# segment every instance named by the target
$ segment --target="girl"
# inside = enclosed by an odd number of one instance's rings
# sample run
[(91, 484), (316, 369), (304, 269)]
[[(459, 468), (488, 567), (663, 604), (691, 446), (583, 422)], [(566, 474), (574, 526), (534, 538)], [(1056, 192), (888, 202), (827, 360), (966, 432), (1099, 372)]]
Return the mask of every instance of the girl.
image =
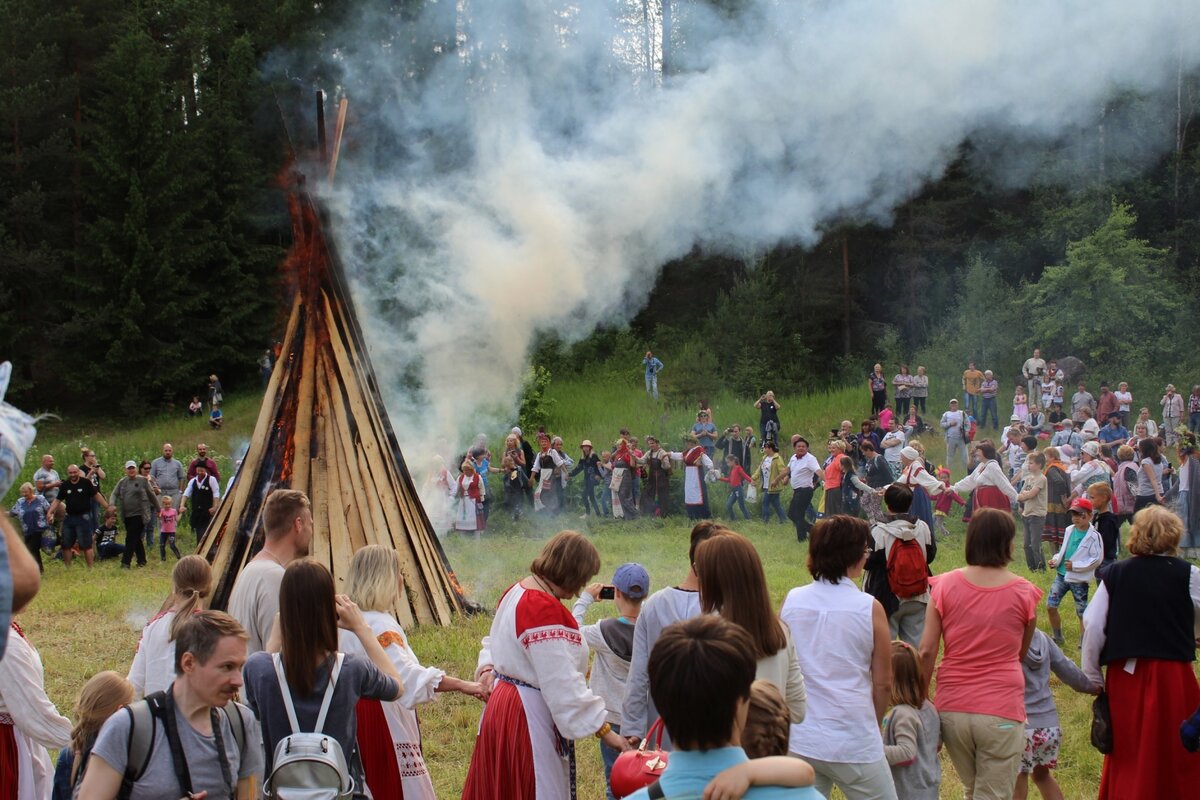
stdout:
[(196, 611), (202, 610), (202, 600), (210, 594), (212, 580), (211, 568), (206, 559), (198, 555), (189, 555), (179, 560), (172, 571), (172, 593), (165, 608), (145, 626), (127, 677), (137, 697), (165, 690), (175, 678), (175, 650), (174, 641), (180, 625)]
[(745, 487), (751, 484), (753, 480), (741, 466), (740, 461), (736, 456), (731, 455), (726, 457), (725, 461), (729, 469), (729, 475), (720, 477), (719, 480), (730, 485), (730, 491), (727, 502), (726, 513), (730, 520), (734, 520), (733, 509), (735, 501), (739, 504), (742, 513), (745, 520), (749, 520), (750, 516), (745, 506)]
[(940, 722), (937, 710), (927, 698), (920, 660), (916, 650), (906, 642), (895, 640), (892, 644), (892, 668), (891, 709), (883, 719), (883, 732), (885, 756), (890, 767), (898, 800), (938, 800), (941, 770), (938, 754), (940, 747)]
[(102, 671), (90, 678), (81, 690), (74, 708), (75, 724), (71, 731), (69, 747), (64, 747), (60, 752), (54, 775), (53, 800), (71, 800), (85, 772), (89, 756), (103, 723), (114, 713), (134, 700), (134, 691), (132, 685), (115, 671)]
[(161, 507), (158, 515), (160, 524), (160, 559), (165, 562), (166, 547), (169, 546), (178, 561), (182, 557), (176, 545), (176, 529), (178, 517), (178, 511), (173, 508), (172, 498), (168, 495), (162, 495), (161, 500)]
[(49, 529), (48, 512), (51, 504), (42, 496), (36, 493), (32, 484), (27, 482), (20, 486), (20, 497), (9, 512), (20, 521), (25, 544), (37, 562), (39, 571), (44, 571), (41, 556), (41, 544), (43, 533)]
[(484, 529), (486, 524), (483, 515), (482, 506), (485, 495), (484, 485), (476, 472), (474, 463), (467, 457), (460, 465), (460, 474), (455, 483), (452, 495), (455, 499), (454, 529), (458, 531), (473, 531), (477, 534)]
[(949, 532), (945, 524), (945, 519), (955, 503), (965, 506), (965, 500), (957, 493), (951, 489), (951, 472), (947, 467), (942, 467), (937, 470), (937, 477), (943, 484), (944, 488), (935, 501), (934, 513), (935, 533), (939, 538), (948, 536)]
[(1028, 419), (1029, 413), (1029, 407), (1026, 389), (1023, 383), (1020, 383), (1016, 386), (1013, 401), (1013, 415), (1018, 417), (1023, 421)]

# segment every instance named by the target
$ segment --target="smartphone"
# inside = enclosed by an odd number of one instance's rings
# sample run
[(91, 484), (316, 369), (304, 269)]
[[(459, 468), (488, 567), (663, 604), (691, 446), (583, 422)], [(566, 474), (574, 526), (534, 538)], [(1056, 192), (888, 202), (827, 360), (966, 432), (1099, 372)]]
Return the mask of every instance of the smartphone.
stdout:
[(606, 585), (601, 587), (598, 600), (611, 600), (615, 598), (615, 587), (611, 585)]

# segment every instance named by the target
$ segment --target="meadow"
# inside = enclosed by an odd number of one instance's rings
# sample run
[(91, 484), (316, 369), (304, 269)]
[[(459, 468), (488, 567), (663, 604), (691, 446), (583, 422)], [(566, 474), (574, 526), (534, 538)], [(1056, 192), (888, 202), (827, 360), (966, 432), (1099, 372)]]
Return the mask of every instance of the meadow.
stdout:
[[(123, 572), (115, 562), (102, 562), (90, 573), (78, 562), (68, 570), (58, 561), (48, 560), (42, 592), (19, 620), (44, 659), (47, 691), (62, 712), (69, 714), (79, 688), (89, 675), (103, 669), (127, 670), (142, 626), (158, 609), (169, 590), (170, 561), (162, 563), (154, 551), (146, 568)], [(647, 566), (655, 589), (679, 581), (685, 575), (688, 525), (681, 512), (663, 520), (581, 520), (572, 512), (553, 520), (533, 519), (514, 524), (497, 508), (491, 528), (479, 539), (451, 534), (443, 538), (446, 552), (468, 594), (485, 608), (492, 609), (503, 589), (523, 576), (544, 539), (561, 528), (574, 528), (591, 536), (603, 558), (600, 580), (607, 580), (618, 564), (635, 560)], [(205, 441), (215, 453), (224, 479), (236, 453), (249, 440), (258, 396), (238, 396), (226, 404), (226, 428), (213, 433), (202, 420), (169, 415), (135, 425), (67, 420), (43, 422), (23, 480), (32, 474), (41, 452), (54, 453), (61, 472), (85, 444), (96, 449), (111, 478), (104, 485), (110, 489), (125, 458), (155, 457), (164, 441), (171, 441), (180, 455), (188, 459), (197, 441)], [(601, 446), (625, 426), (639, 435), (655, 434), (676, 445), (694, 417), (693, 407), (669, 408), (646, 397), (639, 387), (579, 381), (551, 385), (553, 404), (546, 427), (563, 436), (573, 454), (584, 437)], [(425, 752), (440, 797), (458, 797), (465, 777), (481, 706), (457, 695), (444, 695), (420, 712)], [(1089, 746), (1090, 698), (1076, 694), (1056, 681), (1054, 689), (1066, 734), (1057, 775), (1067, 798), (1095, 797), (1102, 757)], [(806, 546), (796, 544), (792, 526), (758, 522), (758, 506), (749, 506), (754, 519), (731, 524), (756, 543), (765, 565), (773, 601), (781, 603), (788, 590), (811, 580), (805, 568)], [(465, 678), (473, 672), (480, 638), (487, 633), (491, 619), (485, 614), (460, 619), (450, 629), (422, 628), (410, 632), (412, 648), (423, 661)], [(817, 444), (845, 416), (855, 419), (866, 410), (865, 391), (858, 389), (780, 398), (784, 433), (800, 431)], [(578, 742), (579, 797), (590, 800), (604, 797), (596, 741)], [(752, 402), (716, 393), (709, 398), (717, 426), (758, 424)], [(933, 566), (939, 573), (962, 565), (962, 523), (954, 522)], [(1068, 656), (1076, 658), (1080, 632), (1072, 610), (1063, 610)], [(962, 789), (945, 757), (942, 798), (963, 797)], [(713, 488), (713, 511), (724, 511), (724, 486)], [(1028, 575), (1020, 562), (1012, 567), (1047, 590), (1049, 577)], [(593, 607), (589, 622), (613, 610), (601, 602)], [(186, 533), (180, 549), (192, 549), (196, 542)], [(938, 461), (939, 445), (931, 442), (930, 457)], [(1047, 630), (1044, 605), (1038, 623)], [(425, 462), (408, 452), (410, 463)]]

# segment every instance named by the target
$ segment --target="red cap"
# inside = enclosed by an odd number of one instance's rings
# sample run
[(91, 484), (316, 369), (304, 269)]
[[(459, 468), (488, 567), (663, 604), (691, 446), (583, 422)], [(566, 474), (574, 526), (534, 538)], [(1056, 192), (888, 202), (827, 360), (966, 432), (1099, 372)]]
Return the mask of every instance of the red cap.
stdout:
[(1076, 498), (1070, 505), (1070, 510), (1075, 510), (1077, 509), (1086, 511), (1090, 513), (1094, 511), (1093, 503), (1089, 499), (1080, 497), (1082, 498)]

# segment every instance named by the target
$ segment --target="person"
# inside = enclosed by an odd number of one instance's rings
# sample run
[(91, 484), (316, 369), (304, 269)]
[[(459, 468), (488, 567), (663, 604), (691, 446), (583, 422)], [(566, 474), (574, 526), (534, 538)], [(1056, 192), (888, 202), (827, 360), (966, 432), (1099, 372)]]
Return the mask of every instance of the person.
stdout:
[(911, 403), (913, 384), (913, 377), (910, 372), (907, 364), (901, 364), (899, 373), (893, 377), (892, 382), (896, 404), (896, 413), (903, 418), (908, 415)]
[(163, 497), (170, 497), (175, 508), (179, 507), (183, 491), (186, 486), (189, 477), (181, 461), (174, 458), (174, 452), (172, 443), (164, 443), (162, 447), (162, 455), (151, 462), (150, 477), (157, 485)]
[(1124, 443), (1129, 437), (1129, 432), (1121, 423), (1121, 417), (1119, 412), (1113, 412), (1108, 418), (1107, 424), (1101, 429), (1097, 435), (1098, 442), (1109, 444), (1117, 444)]
[[(591, 441), (586, 439), (581, 442), (581, 455), (573, 469), (569, 473), (569, 477), (574, 477), (582, 473), (583, 477), (582, 498), (583, 512), (580, 518), (585, 519), (591, 513), (599, 515), (600, 511), (595, 492), (600, 480), (599, 465), (599, 458), (595, 452)], [(515, 446), (516, 442), (515, 437), (510, 436), (515, 454), (520, 452)], [(505, 466), (504, 470), (511, 471), (516, 467), (514, 462), (513, 466)], [(512, 462), (514, 457), (506, 453), (506, 457)], [(508, 501), (508, 495), (506, 490), (506, 504)]]
[[(627, 432), (623, 432), (622, 436), (618, 438), (610, 455), (609, 460), (612, 476), (609, 483), (612, 500), (612, 510), (614, 518), (633, 519), (637, 517), (637, 508), (634, 496), (634, 489), (637, 479), (634, 467), (638, 458), (630, 444)], [(709, 469), (712, 461), (708, 461)]]
[(880, 444), (886, 460), (891, 468), (893, 476), (898, 476), (902, 470), (901, 459), (901, 452), (905, 446), (907, 433), (901, 426), (899, 420), (893, 417), (887, 422), (886, 433)]
[(105, 721), (134, 699), (133, 687), (126, 679), (114, 671), (106, 670), (97, 673), (88, 679), (80, 691), (73, 712), (75, 723), (71, 730), (69, 746), (60, 750), (53, 781), (54, 787), (50, 800), (72, 800), (85, 774), (87, 763), (99, 732)]
[(211, 429), (218, 430), (222, 428), (224, 419), (220, 405), (213, 405), (210, 412), (208, 422)]
[(1167, 466), (1166, 459), (1161, 456), (1156, 440), (1148, 438), (1141, 441), (1138, 446), (1140, 458), (1137, 484), (1134, 501), (1134, 513), (1147, 505), (1163, 503), (1164, 497), (1163, 475)]
[(20, 496), (9, 512), (20, 521), (25, 546), (36, 561), (39, 572), (44, 571), (41, 555), (43, 537), (50, 528), (50, 504), (43, 496), (36, 493), (33, 484), (26, 482), (19, 487)]
[(939, 713), (928, 698), (918, 653), (912, 645), (904, 641), (893, 641), (891, 645), (893, 678), (890, 709), (883, 719), (884, 750), (899, 800), (938, 800), (942, 772), (938, 754), (941, 746)]
[(1023, 423), (1029, 418), (1030, 412), (1029, 401), (1025, 386), (1018, 384), (1015, 389), (1013, 400), (1013, 418)]
[(212, 570), (206, 559), (198, 555), (188, 555), (177, 562), (171, 574), (172, 592), (164, 609), (147, 623), (142, 632), (127, 678), (134, 690), (135, 696), (140, 697), (167, 690), (172, 682), (177, 638), (182, 625), (196, 612), (201, 610), (202, 601), (210, 594), (212, 583)]
[(1079, 411), (1081, 421), (1078, 426), (1079, 428), (1079, 437), (1083, 443), (1096, 440), (1100, 431), (1100, 427), (1091, 410), (1087, 408), (1084, 408)]
[[(684, 468), (683, 495), (688, 518), (694, 521), (708, 518), (710, 514), (708, 503), (708, 491), (705, 480), (706, 476), (713, 468), (713, 464), (706, 450), (694, 434), (689, 434), (686, 438), (691, 446), (683, 452), (682, 460)], [(616, 508), (614, 503), (614, 514)]]
[(934, 523), (933, 514), (933, 499), (945, 491), (945, 484), (927, 470), (922, 447), (919, 441), (914, 439), (911, 445), (901, 449), (900, 457), (901, 469), (895, 482), (910, 489), (912, 494), (912, 501), (908, 512), (918, 519), (924, 522), (931, 532)]
[(1046, 566), (1042, 542), (1045, 531), (1047, 511), (1047, 480), (1043, 471), (1045, 467), (1045, 458), (1041, 452), (1029, 452), (1026, 463), (1026, 469), (1021, 476), (1021, 488), (1018, 494), (1024, 531), (1023, 544), (1027, 567), (1031, 572), (1040, 572), (1045, 570)]
[(0, 635), (6, 636), (6, 647), (0, 663), (0, 754), (3, 758), (0, 769), (0, 797), (22, 800), (44, 800), (52, 791), (53, 768), (46, 748), (61, 749), (70, 743), (71, 722), (58, 711), (45, 692), (42, 660), (37, 651), (26, 638), (19, 624), (14, 620)]
[(287, 489), (275, 489), (268, 496), (262, 512), (264, 535), (262, 547), (238, 574), (228, 601), (228, 611), (241, 625), (247, 633), (247, 653), (251, 655), (264, 649), (272, 631), (279, 608), (279, 591), (285, 568), (291, 562), (308, 554), (313, 534), (313, 519), (309, 499), (302, 491)]
[(773, 439), (763, 442), (763, 459), (759, 466), (760, 479), (759, 486), (762, 505), (762, 520), (765, 524), (772, 519), (772, 513), (776, 514), (780, 523), (787, 522), (781, 502), (781, 493), (788, 474), (775, 442)]
[(1177, 443), (1179, 436), (1178, 430), (1182, 419), (1184, 408), (1183, 397), (1177, 393), (1174, 384), (1167, 384), (1164, 396), (1159, 400), (1163, 411), (1162, 422), (1163, 434), (1167, 447), (1173, 446)]
[(740, 734), (740, 743), (748, 758), (753, 760), (768, 757), (787, 756), (790, 731), (790, 711), (780, 690), (773, 684), (765, 680), (755, 679), (752, 684), (746, 720)]
[(143, 460), (138, 463), (138, 475), (146, 480), (154, 496), (156, 505), (151, 516), (144, 529), (147, 553), (152, 552), (155, 540), (155, 536), (159, 527), (158, 510), (161, 506), (162, 493), (151, 473), (151, 461)]
[(211, 406), (216, 406), (223, 402), (223, 391), (221, 383), (216, 374), (211, 374), (207, 377), (209, 382), (208, 389), (208, 399)]
[(981, 388), (985, 375), (976, 366), (975, 361), (970, 361), (962, 376), (962, 387), (964, 394), (964, 399), (967, 404), (966, 410), (972, 417), (979, 418), (981, 406), (980, 400)]
[(821, 642), (820, 648), (801, 646), (796, 650), (807, 688), (807, 712), (804, 722), (792, 726), (789, 751), (812, 765), (816, 773), (816, 789), (827, 798), (835, 784), (849, 800), (894, 800), (897, 795), (885, 756), (879, 727), (891, 697), (891, 661), (890, 638), (886, 614), (880, 603), (853, 583), (863, 571), (871, 546), (871, 530), (865, 521), (842, 514), (821, 519), (813, 529), (807, 565), (814, 582), (790, 590), (779, 613), (796, 642)]
[[(625, 563), (614, 571), (611, 586), (612, 599), (619, 614), (590, 625), (583, 623), (588, 610), (603, 594), (604, 584), (595, 583), (585, 588), (574, 605), (572, 614), (589, 649), (596, 655), (588, 678), (588, 688), (604, 700), (607, 720), (615, 733), (622, 733), (622, 708), (632, 654), (635, 626), (644, 600), (649, 593), (650, 579), (645, 567), (636, 563)], [(611, 784), (611, 771), (619, 752), (601, 742), (600, 752), (604, 773), (608, 800), (614, 800)]]
[[(204, 797), (208, 800), (250, 800), (253, 796), (252, 779), (262, 773), (263, 755), (256, 715), (233, 699), (242, 686), (242, 668), (245, 663), (245, 633), (235, 620), (220, 611), (204, 611), (189, 616), (179, 629), (173, 662), (175, 677), (162, 699), (162, 716), (152, 716), (153, 736), (146, 766), (133, 783), (129, 800), (156, 800), (186, 796)], [(111, 715), (101, 728), (91, 752), (79, 792), (79, 800), (112, 800), (117, 797), (125, 778), (134, 718), (132, 709)], [(183, 770), (177, 771), (174, 751), (180, 751)], [(243, 736), (237, 737), (232, 726), (235, 714)]]
[(986, 425), (990, 413), (993, 423), (993, 430), (999, 430), (998, 404), (999, 382), (995, 378), (992, 370), (984, 370), (984, 380), (979, 384), (979, 395), (981, 402), (981, 410), (979, 418), (979, 426), (982, 427)]
[(944, 656), (936, 671), (936, 693), (932, 699), (940, 715), (943, 744), (970, 798), (1011, 798), (1024, 745), (1024, 677), (1020, 663), (1036, 628), (1037, 606), (1043, 592), (1032, 584), (1008, 570), (1015, 543), (1015, 523), (1010, 513), (985, 507), (974, 512), (967, 529), (965, 551), (967, 566), (934, 578), (923, 637), (919, 648), (926, 687), (932, 678), (940, 643), (944, 640)]
[[(663, 587), (645, 600), (635, 624), (631, 658), (623, 702), (622, 732), (634, 746), (648, 733), (651, 724), (660, 716), (650, 692), (647, 667), (652, 649), (664, 629), (673, 623), (700, 615), (699, 580), (696, 573), (696, 551), (700, 544), (715, 534), (726, 529), (718, 523), (706, 520), (697, 523), (691, 530), (688, 554), (689, 568), (683, 580), (678, 585)], [(669, 730), (663, 737), (664, 746), (670, 748)]]
[(514, 522), (520, 521), (524, 506), (524, 488), (528, 481), (528, 477), (523, 468), (515, 462), (511, 455), (503, 455), (501, 463), (502, 481), (505, 507)]
[(1069, 507), (1071, 500), (1071, 494), (1068, 467), (1061, 459), (1061, 455), (1058, 447), (1052, 446), (1042, 451), (1046, 464), (1044, 472), (1046, 479), (1046, 497), (1047, 509), (1043, 539), (1051, 544), (1056, 549), (1061, 545), (1066, 529), (1070, 523)]
[(158, 512), (158, 516), (160, 524), (160, 560), (166, 562), (166, 549), (168, 544), (177, 560), (182, 556), (176, 544), (176, 530), (179, 513), (177, 509), (173, 508), (172, 499), (169, 495), (163, 495), (161, 499), (161, 507)]
[(711, 420), (710, 411), (702, 410), (697, 413), (696, 423), (692, 426), (691, 431), (707, 455), (711, 459), (715, 452), (715, 443), (717, 435), (717, 427)]
[(1030, 776), (1044, 800), (1064, 797), (1061, 790), (1051, 771), (1057, 768), (1059, 752), (1063, 738), (1063, 732), (1050, 683), (1052, 673), (1067, 686), (1080, 693), (1099, 694), (1101, 684), (1088, 678), (1043, 631), (1037, 629), (1021, 662), (1025, 681), (1024, 700), (1026, 717), (1025, 728), (1025, 748), (1021, 761), (1013, 796), (1014, 800), (1025, 800), (1028, 794), (1028, 784)]
[(1027, 396), (1031, 398), (1039, 398), (1043, 379), (1046, 375), (1046, 362), (1041, 356), (1040, 348), (1034, 348), (1032, 356), (1022, 364), (1022, 375), (1026, 383)]
[(696, 571), (699, 581), (701, 609), (704, 613), (717, 613), (748, 632), (754, 644), (753, 652), (756, 659), (756, 678), (768, 681), (785, 696), (793, 724), (803, 723), (806, 711), (806, 698), (804, 680), (790, 630), (771, 608), (769, 591), (761, 560), (753, 544), (743, 536), (732, 532), (722, 532), (701, 543), (696, 552)]
[(648, 434), (646, 439), (647, 448), (639, 460), (639, 464), (647, 469), (646, 490), (642, 496), (642, 513), (649, 514), (657, 518), (668, 516), (670, 504), (670, 476), (673, 468), (671, 454), (662, 447), (657, 437)]
[[(887, 522), (873, 524), (871, 528), (871, 550), (864, 567), (866, 573), (863, 589), (880, 603), (888, 619), (890, 635), (915, 646), (920, 642), (929, 598), (928, 577), (931, 573), (928, 565), (936, 558), (937, 547), (927, 523), (909, 514), (914, 494), (910, 487), (894, 483), (885, 490), (884, 501), (888, 514)], [(898, 547), (897, 557), (892, 559), (893, 550)]]
[(1082, 622), (1088, 601), (1089, 583), (1103, 557), (1103, 546), (1098, 532), (1092, 524), (1093, 506), (1088, 499), (1078, 498), (1071, 502), (1070, 511), (1072, 523), (1067, 529), (1062, 545), (1057, 553), (1049, 560), (1049, 567), (1058, 569), (1047, 600), (1047, 612), (1055, 644), (1063, 645), (1064, 641), (1058, 608), (1068, 591), (1072, 594), (1077, 614)]
[(1128, 383), (1123, 381), (1118, 384), (1117, 391), (1113, 393), (1118, 404), (1117, 409), (1120, 416), (1120, 423), (1122, 427), (1128, 427), (1130, 423), (1133, 398), (1129, 390)]
[[(98, 494), (102, 492), (102, 481), (106, 479), (106, 473), (100, 464), (93, 449), (85, 447), (81, 449), (81, 462), (80, 466), (85, 478), (92, 482), (96, 486)], [(98, 510), (99, 504), (93, 500), (93, 517), (92, 524), (94, 528), (99, 523)]]
[[(356, 744), (357, 723), (356, 706), (361, 697), (394, 702), (404, 693), (404, 682), (357, 605), (344, 595), (335, 595), (332, 575), (325, 566), (306, 557), (289, 563), (280, 582), (278, 619), (268, 652), (256, 652), (246, 659), (244, 671), (246, 704), (255, 712), (261, 726), (265, 776), (271, 776), (278, 744), (294, 732), (317, 732), (317, 719), (327, 694), (331, 696), (320, 732), (335, 740), (343, 753), (354, 788), (354, 800), (368, 797), (360, 752)], [(366, 658), (338, 651), (338, 628), (354, 633)], [(284, 701), (284, 691), (292, 703)]]
[(33, 481), (38, 493), (42, 495), (51, 505), (58, 498), (63, 482), (55, 468), (55, 459), (51, 454), (42, 455), (41, 466), (34, 472)]
[(733, 511), (735, 502), (739, 504), (742, 513), (745, 520), (749, 520), (750, 516), (745, 504), (745, 494), (746, 486), (751, 485), (753, 480), (746, 471), (742, 468), (739, 460), (736, 456), (730, 455), (725, 459), (729, 472), (728, 476), (721, 476), (719, 480), (729, 484), (730, 490), (726, 507), (726, 515), (732, 522), (734, 518)]
[(871, 415), (880, 414), (887, 405), (887, 382), (883, 372), (882, 365), (877, 363), (873, 367), (872, 371), (868, 376), (868, 386), (871, 396)]
[(256, 362), (260, 368), (261, 380), (261, 385), (263, 389), (267, 388), (270, 378), (273, 365), (273, 355), (272, 350), (268, 347), (263, 353)]
[(1106, 423), (1110, 416), (1114, 414), (1119, 415), (1119, 402), (1115, 394), (1111, 390), (1107, 381), (1102, 381), (1100, 385), (1100, 393), (1096, 400), (1094, 411), (1094, 418)]
[(187, 477), (189, 480), (195, 477), (198, 467), (202, 465), (206, 467), (209, 475), (219, 482), (220, 476), (216, 462), (209, 455), (207, 445), (202, 442), (197, 444), (196, 449), (197, 456), (189, 464), (187, 471)]
[(912, 400), (915, 410), (922, 415), (926, 413), (926, 405), (929, 389), (929, 379), (926, 373), (926, 367), (918, 365), (917, 372), (912, 379)]
[(752, 472), (751, 453), (750, 439), (743, 438), (742, 430), (737, 424), (726, 428), (717, 441), (715, 446), (722, 451), (721, 470), (723, 475), (728, 476), (729, 469), (725, 459), (731, 455), (735, 456), (745, 471)]
[(1194, 435), (1200, 435), (1200, 384), (1194, 385), (1188, 398), (1187, 406), (1188, 414), (1188, 429)]
[(1120, 523), (1131, 522), (1134, 511), (1136, 488), (1140, 471), (1136, 460), (1137, 454), (1135, 448), (1129, 445), (1123, 445), (1117, 448), (1116, 457), (1118, 462), (1113, 478), (1114, 501)]
[(64, 565), (69, 567), (72, 559), (73, 548), (78, 545), (89, 568), (93, 567), (94, 559), (91, 518), (93, 497), (98, 499), (102, 507), (107, 508), (109, 503), (103, 496), (98, 494), (95, 485), (83, 478), (82, 472), (77, 465), (72, 464), (67, 467), (68, 480), (56, 490), (60, 496), (51, 502), (49, 519), (54, 519), (59, 508), (64, 508), (66, 513), (62, 527), (62, 554)]
[(130, 460), (125, 463), (125, 475), (118, 482), (110, 495), (109, 502), (118, 509), (126, 532), (125, 552), (122, 558), (122, 566), (128, 568), (136, 554), (138, 567), (146, 566), (146, 556), (144, 539), (147, 526), (158, 512), (158, 501), (147, 479), (139, 474), (137, 462)]
[(945, 520), (955, 504), (965, 507), (965, 500), (951, 488), (951, 474), (949, 469), (941, 466), (938, 470), (937, 476), (943, 487), (942, 492), (937, 496), (934, 506), (934, 534), (944, 538), (950, 535)]
[[(346, 580), (346, 594), (357, 606), (379, 645), (392, 663), (404, 687), (404, 693), (399, 699), (389, 702), (373, 699), (359, 699), (355, 712), (357, 723), (356, 743), (361, 756), (367, 787), (375, 798), (403, 798), (407, 800), (435, 800), (436, 796), (423, 754), (416, 706), (434, 701), (437, 693), (456, 692), (481, 700), (486, 697), (483, 688), (478, 682), (460, 680), (435, 667), (422, 665), (413, 653), (405, 632), (390, 610), (399, 606), (404, 588), (399, 554), (393, 549), (377, 545), (367, 545), (354, 553)], [(369, 659), (357, 633), (344, 629), (338, 633), (338, 650), (357, 659)]]
[(1090, 414), (1094, 415), (1095, 409), (1095, 399), (1093, 395), (1087, 391), (1086, 382), (1080, 380), (1077, 385), (1077, 391), (1073, 395), (1071, 399), (1071, 419), (1078, 424), (1082, 423), (1084, 419), (1082, 411), (1086, 409)]
[(198, 395), (194, 395), (189, 403), (187, 407), (188, 417), (194, 417), (199, 416), (202, 410), (203, 405)]
[(125, 554), (125, 546), (118, 542), (119, 531), (117, 517), (117, 510), (110, 505), (105, 511), (101, 524), (93, 533), (93, 541), (96, 552), (96, 557), (100, 560), (121, 557)]
[(1181, 543), (1185, 558), (1200, 558), (1200, 460), (1194, 438), (1190, 437), (1181, 442), (1178, 451), (1180, 462), (1180, 479), (1179, 498), (1180, 514), (1184, 524), (1184, 533)]
[(978, 462), (975, 468), (965, 477), (952, 486), (952, 490), (961, 494), (972, 493), (973, 506), (972, 512), (985, 507), (1009, 511), (1017, 499), (1017, 491), (1004, 473), (999, 461), (999, 456), (994, 446), (982, 441), (973, 448), (973, 456)]
[(195, 475), (190, 478), (180, 500), (179, 513), (181, 519), (185, 514), (190, 499), (192, 504), (192, 512), (190, 518), (191, 526), (198, 542), (202, 539), (213, 516), (216, 512), (221, 495), (218, 479), (210, 473), (206, 464), (202, 463), (196, 465)]
[(861, 507), (870, 521), (882, 521), (885, 517), (881, 504), (883, 491), (895, 481), (891, 469), (883, 455), (879, 453), (869, 440), (864, 440), (860, 446), (862, 457), (862, 471), (866, 484), (874, 491), (860, 494)]
[(808, 441), (802, 437), (794, 437), (794, 452), (788, 463), (789, 482), (793, 491), (788, 514), (794, 525), (798, 542), (805, 542), (808, 538), (810, 525), (807, 515), (815, 489), (819, 485), (821, 478), (820, 462), (808, 451)]
[(764, 445), (769, 439), (778, 444), (779, 433), (781, 426), (778, 414), (780, 406), (772, 390), (768, 390), (755, 402), (754, 407), (760, 410), (760, 419), (759, 426), (761, 441)]
[(839, 459), (846, 453), (846, 445), (842, 440), (835, 438), (829, 440), (826, 445), (828, 455), (822, 466), (822, 481), (824, 490), (819, 510), (824, 514), (829, 515), (843, 513), (842, 502), (842, 479), (843, 473)]
[(663, 362), (653, 355), (651, 351), (647, 350), (643, 359), (644, 373), (646, 388), (646, 392), (652, 396), (656, 401), (658, 398), (658, 374), (664, 367)]
[(1086, 441), (1080, 449), (1079, 454), (1079, 465), (1068, 471), (1073, 494), (1080, 496), (1085, 493), (1088, 487), (1096, 483), (1103, 483), (1107, 485), (1111, 479), (1111, 472), (1107, 464), (1101, 456), (1100, 445), (1095, 441)]
[(1200, 569), (1175, 556), (1183, 530), (1181, 519), (1162, 506), (1149, 506), (1136, 513), (1126, 545), (1131, 557), (1114, 563), (1106, 572), (1085, 616), (1081, 661), (1083, 672), (1093, 681), (1104, 683), (1111, 713), (1112, 752), (1105, 756), (1099, 792), (1101, 800), (1136, 797), (1191, 797), (1200, 782), (1200, 758), (1180, 747), (1179, 726), (1200, 705), (1200, 687), (1193, 669), (1200, 628)]
[(1104, 571), (1117, 560), (1119, 549), (1119, 541), (1120, 523), (1116, 515), (1110, 510), (1113, 492), (1107, 483), (1094, 483), (1087, 488), (1086, 497), (1093, 505), (1093, 524), (1097, 531), (1102, 545), (1101, 561), (1094, 574), (1098, 584)]
[(614, 750), (625, 751), (629, 746), (624, 737), (610, 729), (604, 699), (588, 688), (584, 675), (589, 655), (576, 621), (560, 601), (577, 595), (600, 568), (600, 555), (590, 541), (574, 531), (562, 531), (549, 540), (530, 566), (530, 574), (509, 588), (500, 599), (489, 635), (483, 641), (475, 676), (491, 693), (484, 710), (463, 791), (463, 800), (517, 796), (574, 797), (574, 747), (567, 743), (594, 735)]
[(869, 495), (874, 495), (877, 491), (862, 481), (856, 473), (854, 463), (850, 456), (842, 455), (836, 460), (841, 473), (841, 512), (854, 516), (858, 516), (862, 508), (864, 498)]
[[(468, 457), (461, 462), (459, 475), (455, 482), (453, 491), (454, 503), (454, 531), (479, 532), (486, 524), (483, 513), (483, 501), (486, 496), (483, 482), (476, 470), (474, 462)], [(552, 496), (553, 492), (546, 492), (546, 498)], [(547, 471), (547, 483), (551, 472)]]

